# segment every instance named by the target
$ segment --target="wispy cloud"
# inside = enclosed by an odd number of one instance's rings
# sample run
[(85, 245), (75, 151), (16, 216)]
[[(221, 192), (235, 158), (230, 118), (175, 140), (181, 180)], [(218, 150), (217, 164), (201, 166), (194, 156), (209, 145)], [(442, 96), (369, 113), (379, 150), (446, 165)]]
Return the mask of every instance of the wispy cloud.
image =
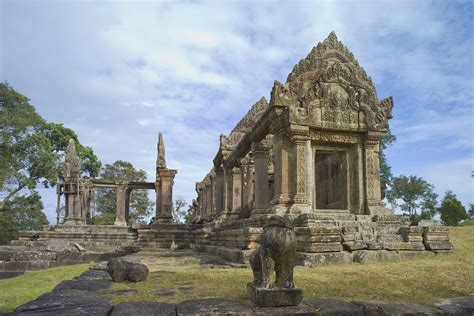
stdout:
[[(395, 105), (392, 128), (399, 140), (387, 153), (395, 172), (420, 172), (419, 161), (425, 161), (435, 168), (448, 168), (450, 162), (472, 160), (472, 140), (474, 121), (472, 112), (474, 88), (472, 70), (473, 25), (472, 2), (410, 1), (350, 2), (346, 1), (245, 2), (240, 3), (207, 1), (174, 3), (168, 2), (34, 2), (2, 1), (2, 21), (1, 80), (8, 80), (13, 87), (31, 98), (41, 114), (50, 121), (61, 122), (77, 131), (82, 142), (91, 146), (107, 164), (119, 159), (131, 161), (136, 167), (149, 171), (149, 179), (154, 178), (157, 132), (164, 131), (169, 166), (179, 169), (175, 184), (175, 194), (185, 196), (189, 202), (194, 196), (194, 182), (206, 174), (217, 149), (219, 133), (227, 133), (253, 103), (263, 95), (268, 97), (274, 80), (284, 81), (291, 68), (310, 51), (311, 47), (334, 30), (374, 80), (380, 97), (394, 95)], [(429, 177), (437, 187), (450, 184), (438, 177)], [(45, 201), (54, 200), (54, 192), (43, 193)]]

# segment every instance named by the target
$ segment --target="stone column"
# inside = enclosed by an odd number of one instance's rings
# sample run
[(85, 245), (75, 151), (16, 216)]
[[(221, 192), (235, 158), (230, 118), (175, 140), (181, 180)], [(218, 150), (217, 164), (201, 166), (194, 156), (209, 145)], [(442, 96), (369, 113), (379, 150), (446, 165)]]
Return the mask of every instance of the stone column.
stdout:
[(231, 216), (232, 218), (236, 218), (238, 217), (241, 210), (241, 199), (242, 189), (241, 187), (242, 183), (242, 178), (241, 180), (242, 175), (240, 169), (236, 167), (232, 169), (232, 197)]
[(212, 180), (209, 176), (209, 178), (205, 180), (205, 184), (206, 190), (205, 192), (206, 196), (206, 207), (205, 212), (206, 216), (211, 216), (212, 214), (213, 205), (212, 201), (213, 199), (212, 184)]
[(230, 214), (231, 210), (232, 210), (233, 198), (233, 181), (232, 170), (228, 168), (225, 168), (224, 171), (224, 211), (222, 214), (224, 217)]
[(126, 217), (126, 192), (127, 188), (126, 184), (122, 182), (118, 182), (116, 188), (116, 217), (114, 225), (117, 226), (127, 226)]
[(251, 214), (264, 214), (267, 212), (270, 205), (269, 186), (269, 176), (268, 172), (269, 158), (269, 148), (261, 143), (252, 143), (252, 151), (254, 159), (255, 178), (254, 182), (255, 200), (255, 207)]
[(214, 171), (216, 172), (215, 199), (215, 206), (216, 214), (219, 215), (221, 214), (224, 208), (224, 172), (222, 168), (223, 167), (219, 167)]
[(173, 203), (173, 193), (172, 191), (174, 182), (174, 178), (177, 172), (176, 170), (168, 169), (158, 169), (157, 180), (155, 183), (156, 193), (157, 193), (156, 204), (156, 220), (162, 223), (171, 222), (173, 219), (172, 213)]
[(80, 197), (78, 193), (78, 183), (74, 181), (69, 181), (64, 184), (64, 192), (66, 204), (66, 213), (64, 225), (77, 225), (83, 223), (82, 218), (82, 211), (81, 206)]
[(249, 217), (254, 206), (254, 167), (251, 159), (248, 155), (242, 162), (241, 167), (241, 171), (242, 175), (241, 179), (242, 181), (241, 185), (242, 191), (242, 198), (241, 205), (242, 209), (240, 213), (240, 217), (243, 218)]
[(290, 210), (292, 214), (297, 214), (310, 213), (312, 209), (309, 203), (310, 192), (308, 192), (308, 172), (307, 168), (308, 164), (307, 159), (311, 159), (311, 151), (308, 145), (309, 137), (309, 128), (306, 126), (294, 125), (290, 125), (289, 129), (289, 133), (291, 133), (292, 153), (290, 156), (291, 176), (290, 180), (292, 189), (291, 192), (294, 192), (293, 203)]
[(379, 154), (379, 143), (384, 134), (379, 132), (368, 132), (365, 144), (366, 185), (367, 201), (367, 205), (369, 214), (372, 214), (376, 212), (378, 208), (383, 206), (381, 199), (380, 175)]
[(290, 173), (290, 140), (289, 140), (285, 130), (280, 130), (274, 134), (273, 141), (274, 163), (274, 195), (271, 201), (271, 213), (280, 215), (286, 214), (288, 207), (292, 202), (292, 193), (289, 181)]
[(313, 154), (314, 154), (311, 142), (312, 141), (308, 139), (306, 142), (306, 173), (307, 189), (307, 193), (308, 205), (313, 209), (315, 186), (315, 175), (314, 166), (315, 162)]

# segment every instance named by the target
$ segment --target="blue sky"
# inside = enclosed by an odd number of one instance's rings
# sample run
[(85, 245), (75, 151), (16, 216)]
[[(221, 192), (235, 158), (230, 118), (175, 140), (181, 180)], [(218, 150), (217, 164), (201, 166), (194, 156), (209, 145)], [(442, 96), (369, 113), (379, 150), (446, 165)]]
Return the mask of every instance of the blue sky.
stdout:
[[(0, 1), (0, 79), (31, 99), (40, 114), (49, 121), (63, 123), (77, 132), (82, 143), (92, 146), (104, 164), (123, 159), (148, 172), (150, 182), (154, 177), (157, 133), (164, 132), (169, 167), (178, 169), (175, 184), (175, 196), (183, 196), (189, 201), (195, 196), (194, 183), (202, 178), (211, 167), (221, 133), (227, 133), (261, 96), (269, 97), (274, 80), (284, 81), (294, 65), (333, 30), (359, 61), (374, 81), (379, 97), (394, 96), (394, 112), (391, 127), (398, 140), (386, 153), (395, 174), (416, 174), (434, 184), (438, 195), (451, 188), (465, 204), (474, 201), (474, 181), (470, 173), (474, 170), (473, 137), (474, 116), (473, 111), (473, 1), (277, 1), (241, 2), (219, 1), (146, 2), (106, 1)], [(48, 218), (54, 218), (54, 191), (42, 190)]]

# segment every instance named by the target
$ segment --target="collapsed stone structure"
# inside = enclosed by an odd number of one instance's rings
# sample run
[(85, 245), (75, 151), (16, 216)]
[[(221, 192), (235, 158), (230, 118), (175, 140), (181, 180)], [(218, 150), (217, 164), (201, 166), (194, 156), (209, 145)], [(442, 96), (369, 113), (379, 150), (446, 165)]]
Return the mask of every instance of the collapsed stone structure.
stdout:
[(446, 228), (423, 222), (418, 226), (411, 226), (407, 216), (396, 215), (382, 203), (379, 158), (379, 144), (388, 129), (388, 122), (392, 115), (393, 97), (380, 100), (372, 81), (351, 53), (337, 38), (333, 31), (322, 43), (318, 43), (307, 57), (294, 66), (285, 84), (275, 81), (269, 103), (263, 96), (237, 124), (229, 135), (221, 135), (219, 149), (213, 161), (214, 167), (201, 182), (196, 183), (198, 214), (206, 223), (195, 230), (193, 249), (220, 254), (232, 260), (245, 261), (258, 244), (266, 218), (274, 214), (287, 217), (293, 221), (297, 238), (298, 263), (307, 265), (331, 262), (349, 262), (367, 257), (366, 251), (378, 251), (376, 258), (421, 254), (426, 250), (441, 251), (451, 249)]
[[(19, 240), (11, 242), (16, 246), (47, 247), (53, 240), (53, 244), (59, 240), (63, 244), (79, 243), (89, 249), (105, 249), (118, 246), (134, 246), (138, 238), (136, 228), (132, 228), (129, 222), (129, 202), (132, 189), (151, 189), (156, 191), (156, 206), (155, 223), (168, 223), (172, 221), (172, 189), (176, 170), (166, 168), (165, 147), (162, 135), (160, 132), (157, 149), (156, 182), (148, 182), (113, 181), (96, 179), (87, 179), (82, 177), (80, 160), (76, 152), (74, 141), (70, 139), (67, 150), (64, 163), (61, 170), (62, 178), (57, 187), (58, 200), (57, 205), (57, 218), (58, 224), (53, 226), (47, 226), (41, 231), (21, 231)], [(114, 225), (91, 225), (91, 205), (94, 198), (94, 188), (107, 187), (117, 188), (116, 217)], [(65, 207), (65, 212), (61, 215), (60, 198), (64, 195)]]

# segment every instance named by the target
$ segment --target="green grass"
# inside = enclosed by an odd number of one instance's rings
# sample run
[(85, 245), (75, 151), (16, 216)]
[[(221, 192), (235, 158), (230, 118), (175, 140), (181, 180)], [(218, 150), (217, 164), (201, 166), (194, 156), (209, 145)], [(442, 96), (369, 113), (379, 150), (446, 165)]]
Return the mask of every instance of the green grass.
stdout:
[[(450, 239), (457, 250), (449, 254), (409, 259), (399, 262), (364, 264), (349, 264), (325, 266), (312, 268), (295, 268), (295, 284), (304, 290), (304, 297), (335, 298), (346, 300), (384, 300), (433, 305), (441, 299), (459, 296), (474, 295), (474, 226), (450, 227)], [(112, 286), (117, 290), (136, 290), (136, 293), (131, 292), (113, 296), (114, 303), (129, 301), (157, 301), (174, 303), (189, 299), (219, 297), (248, 302), (245, 285), (253, 279), (251, 269), (205, 269), (200, 266), (197, 258), (187, 257), (177, 258), (161, 257), (155, 253), (151, 253), (143, 259), (150, 269), (150, 275), (146, 281), (138, 283), (117, 283)], [(89, 263), (26, 273), (25, 275), (0, 281), (0, 313), (11, 312), (19, 305), (31, 300), (44, 293), (49, 291), (59, 282), (79, 275), (90, 267)], [(176, 294), (172, 296), (162, 295), (162, 289), (175, 289)]]
[[(367, 264), (346, 264), (307, 268), (296, 268), (295, 273), (295, 284), (304, 290), (304, 297), (335, 298), (346, 300), (384, 300), (433, 305), (441, 299), (459, 296), (474, 295), (474, 226), (450, 227), (450, 238), (456, 249), (453, 253), (405, 260), (401, 262), (391, 262)], [(197, 261), (184, 264), (173, 258), (159, 258), (153, 263), (149, 262), (151, 274), (146, 281), (139, 283), (114, 284), (114, 289), (137, 290), (137, 293), (114, 297), (113, 302), (136, 301), (158, 301), (174, 303), (184, 300), (198, 298), (222, 297), (248, 302), (245, 285), (252, 280), (251, 269), (200, 269)], [(177, 289), (177, 294), (173, 296), (159, 295), (160, 290), (172, 288)], [(193, 291), (181, 291), (179, 287), (193, 287)], [(159, 270), (177, 273), (160, 273)]]
[(40, 295), (50, 291), (60, 282), (63, 280), (71, 279), (79, 275), (90, 268), (91, 264), (83, 264), (81, 265), (70, 266), (47, 269), (39, 271), (27, 272), (23, 275), (8, 279), (0, 280), (0, 313), (12, 312), (18, 306), (27, 302), (35, 299)]

